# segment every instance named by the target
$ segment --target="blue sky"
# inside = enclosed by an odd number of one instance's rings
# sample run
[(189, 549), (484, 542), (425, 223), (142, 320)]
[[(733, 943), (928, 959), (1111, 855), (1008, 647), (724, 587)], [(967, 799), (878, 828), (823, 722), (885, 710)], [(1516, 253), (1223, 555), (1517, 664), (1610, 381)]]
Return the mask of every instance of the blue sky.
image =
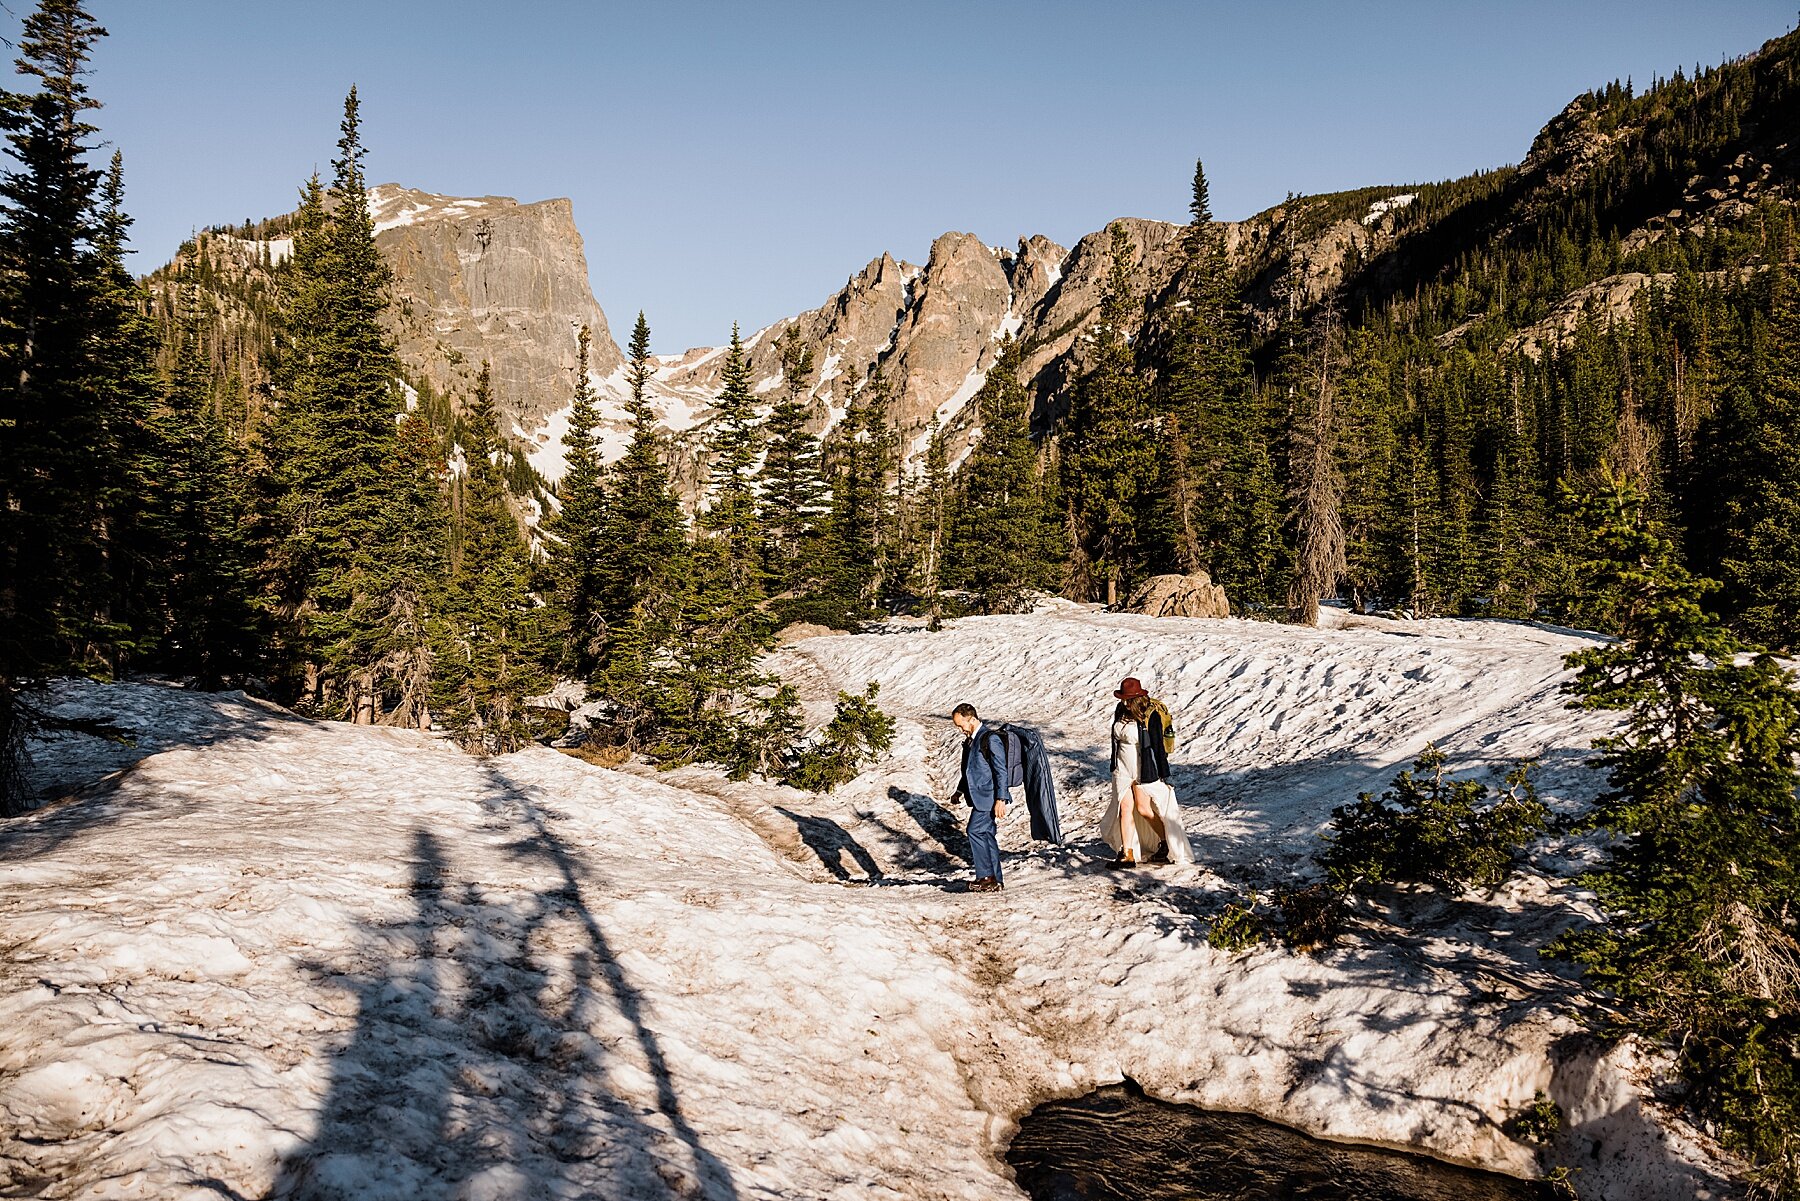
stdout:
[(437, 0), (90, 0), (111, 35), (98, 50), (92, 82), (104, 135), (124, 152), (139, 272), (163, 262), (194, 227), (284, 212), (313, 167), (328, 171), (344, 92), (355, 82), (363, 99), (371, 177), (451, 194), (573, 198), (598, 298), (618, 331), (644, 308), (660, 352), (721, 342), (735, 319), (749, 329), (817, 304), (881, 250), (921, 262), (937, 233), (969, 229), (994, 244), (1041, 232), (1066, 245), (1119, 214), (1183, 220), (1194, 158), (1206, 160), (1217, 216), (1242, 217), (1299, 192), (1446, 178), (1521, 159), (1537, 129), (1576, 93), (1617, 77), (1649, 77), (1747, 52), (1794, 26), (1797, 0), (1579, 0), (1221, 3), (1132, 0), (890, 0), (886, 3), (515, 0), (509, 4)]

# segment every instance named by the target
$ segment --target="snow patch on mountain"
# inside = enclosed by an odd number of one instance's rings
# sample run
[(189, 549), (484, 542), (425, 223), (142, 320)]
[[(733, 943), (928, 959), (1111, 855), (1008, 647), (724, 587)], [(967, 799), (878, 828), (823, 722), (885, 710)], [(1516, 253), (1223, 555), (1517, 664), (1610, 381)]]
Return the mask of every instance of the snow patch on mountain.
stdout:
[(1374, 224), (1387, 214), (1406, 207), (1416, 200), (1416, 194), (1408, 193), (1394, 196), (1372, 202), (1367, 213), (1362, 219), (1362, 223), (1366, 226)]

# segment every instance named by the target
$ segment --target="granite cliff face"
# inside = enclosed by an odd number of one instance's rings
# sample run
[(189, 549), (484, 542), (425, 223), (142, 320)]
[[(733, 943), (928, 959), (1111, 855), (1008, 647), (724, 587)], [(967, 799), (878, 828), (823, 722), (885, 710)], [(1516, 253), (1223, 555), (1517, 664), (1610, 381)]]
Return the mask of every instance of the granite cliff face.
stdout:
[[(1005, 337), (1017, 338), (1026, 348), (1024, 372), (1045, 417), (1056, 410), (1056, 393), (1080, 371), (1080, 337), (1095, 316), (1108, 267), (1109, 236), (1103, 231), (1082, 239), (1073, 252), (1038, 234), (1021, 239), (1014, 248), (990, 247), (970, 233), (948, 232), (933, 242), (925, 265), (916, 266), (883, 254), (819, 307), (746, 336), (755, 388), (772, 394), (782, 384), (776, 343), (793, 328), (814, 354), (818, 374), (812, 386), (815, 431), (827, 431), (841, 416), (849, 400), (848, 384), (879, 368), (891, 387), (890, 417), (909, 456), (922, 454), (934, 420), (947, 431), (953, 459), (967, 446), (976, 427), (970, 403), (992, 369)], [(718, 391), (723, 350), (714, 348), (661, 358), (654, 387), (684, 400), (703, 421), (704, 407)], [(1165, 292), (1175, 269), (1174, 249), (1181, 227), (1161, 222), (1127, 219), (1139, 268), (1139, 295), (1147, 297)]]
[[(1069, 387), (1085, 367), (1091, 327), (1110, 267), (1110, 234), (1103, 228), (1066, 249), (1039, 234), (1022, 238), (1012, 248), (988, 246), (971, 233), (949, 232), (935, 240), (922, 266), (881, 253), (817, 307), (744, 335), (754, 389), (772, 404), (783, 385), (778, 342), (792, 334), (813, 351), (812, 428), (823, 435), (844, 415), (853, 389), (879, 368), (891, 387), (890, 415), (909, 457), (922, 455), (934, 421), (945, 430), (955, 461), (979, 429), (971, 403), (1010, 335), (1024, 346), (1022, 374), (1034, 397), (1040, 426), (1062, 416)], [(383, 183), (369, 193), (376, 243), (395, 272), (387, 323), (408, 374), (463, 403), (483, 360), (490, 361), (501, 423), (552, 481), (562, 473), (561, 442), (573, 387), (578, 329), (592, 331), (590, 373), (601, 411), (603, 445), (609, 456), (622, 452), (626, 439), (624, 359), (592, 290), (582, 240), (566, 198), (523, 204), (506, 197), (457, 198)], [(674, 437), (676, 479), (691, 500), (701, 489), (705, 428), (720, 387), (725, 350), (718, 346), (658, 357), (650, 388), (653, 408)], [(1137, 321), (1171, 299), (1182, 225), (1122, 218), (1133, 248)], [(195, 245), (221, 268), (268, 291), (276, 288), (275, 268), (291, 251), (291, 238), (250, 239), (209, 232)], [(1284, 210), (1279, 208), (1243, 224), (1221, 226), (1232, 258), (1253, 269), (1275, 261)], [(1328, 279), (1330, 255), (1312, 255), (1308, 271)], [(1330, 230), (1307, 244), (1341, 253)]]
[(526, 432), (537, 430), (568, 403), (576, 361), (577, 333), (584, 323), (592, 332), (591, 367), (602, 379), (620, 368), (623, 359), (591, 290), (583, 245), (567, 198), (523, 204), (505, 197), (451, 198), (384, 183), (369, 192), (377, 245), (395, 272), (388, 320), (400, 355), (411, 371), (445, 392), (467, 393), (484, 358), (491, 362), (497, 407)]

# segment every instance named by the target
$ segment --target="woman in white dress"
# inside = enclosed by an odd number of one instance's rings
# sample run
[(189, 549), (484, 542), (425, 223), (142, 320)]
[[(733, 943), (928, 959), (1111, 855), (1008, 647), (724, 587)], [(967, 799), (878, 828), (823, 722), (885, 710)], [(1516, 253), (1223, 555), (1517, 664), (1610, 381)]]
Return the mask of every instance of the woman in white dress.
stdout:
[(1166, 710), (1154, 702), (1136, 678), (1127, 678), (1115, 695), (1121, 702), (1113, 713), (1111, 769), (1114, 801), (1101, 825), (1101, 836), (1118, 854), (1114, 866), (1131, 866), (1154, 860), (1188, 864), (1195, 860), (1182, 822), (1179, 805), (1168, 780), (1169, 770), (1164, 735), (1167, 724)]

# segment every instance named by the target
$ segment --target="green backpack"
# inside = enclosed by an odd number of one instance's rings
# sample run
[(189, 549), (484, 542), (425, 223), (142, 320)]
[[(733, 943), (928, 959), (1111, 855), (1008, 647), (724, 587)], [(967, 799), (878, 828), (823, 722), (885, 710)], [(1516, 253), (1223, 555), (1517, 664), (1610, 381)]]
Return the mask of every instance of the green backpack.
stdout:
[(1163, 749), (1165, 754), (1172, 754), (1175, 748), (1175, 732), (1173, 718), (1169, 711), (1160, 701), (1153, 699), (1150, 702), (1150, 712), (1160, 716), (1162, 723), (1162, 733)]

